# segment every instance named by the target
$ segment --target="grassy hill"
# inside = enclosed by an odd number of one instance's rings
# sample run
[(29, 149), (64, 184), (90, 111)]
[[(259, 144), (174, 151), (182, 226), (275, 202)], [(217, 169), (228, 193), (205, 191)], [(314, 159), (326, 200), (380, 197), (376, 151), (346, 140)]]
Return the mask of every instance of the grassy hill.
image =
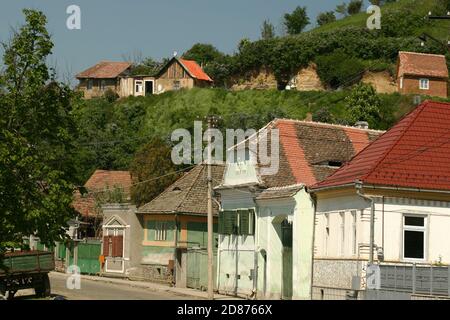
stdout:
[[(418, 15), (426, 17), (430, 11), (434, 14), (446, 14), (446, 11), (444, 7), (445, 1), (435, 0), (398, 0), (400, 1), (385, 4), (381, 9), (382, 17), (383, 22), (383, 15), (384, 15), (400, 11), (408, 12), (412, 9)], [(340, 28), (349, 27), (358, 27), (362, 28), (366, 27), (366, 23), (368, 15), (364, 12), (341, 19), (331, 23), (313, 29), (311, 32), (318, 33), (332, 31)], [(426, 32), (435, 37), (445, 40), (449, 37), (450, 21), (441, 21), (430, 25), (415, 29), (412, 35), (418, 36), (424, 32)]]
[[(194, 89), (166, 93), (158, 96), (146, 97), (130, 97), (111, 103), (104, 99), (81, 101), (75, 111), (75, 115), (79, 130), (79, 136), (77, 150), (80, 183), (84, 182), (95, 169), (128, 169), (137, 150), (154, 138), (160, 138), (170, 144), (170, 137), (173, 130), (183, 128), (193, 131), (194, 121), (201, 121), (207, 114), (215, 114), (221, 116), (220, 129), (230, 128), (235, 129), (260, 128), (275, 118), (305, 119), (313, 116), (314, 120), (349, 124), (345, 98), (350, 94), (348, 90), (325, 92), (306, 92), (267, 90), (263, 91), (252, 90), (233, 92), (222, 89)], [(387, 129), (398, 119), (413, 108), (412, 97), (393, 95), (380, 95), (382, 103), (380, 111), (381, 119), (374, 129)]]

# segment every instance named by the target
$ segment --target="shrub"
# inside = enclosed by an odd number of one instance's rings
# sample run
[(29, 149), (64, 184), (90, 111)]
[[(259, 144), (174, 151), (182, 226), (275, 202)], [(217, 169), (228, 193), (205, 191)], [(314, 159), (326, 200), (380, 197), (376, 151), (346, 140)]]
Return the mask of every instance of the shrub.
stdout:
[(336, 17), (333, 11), (328, 11), (330, 12), (326, 12), (320, 13), (317, 17), (317, 22), (319, 26), (320, 26), (336, 21)]
[(109, 88), (109, 89), (106, 90), (103, 97), (110, 103), (112, 103), (116, 101), (119, 97), (119, 96), (116, 92)]
[(351, 93), (345, 100), (347, 107), (349, 120), (355, 123), (359, 121), (367, 121), (372, 128), (376, 126), (380, 119), (380, 110), (382, 103), (381, 99), (377, 94), (375, 89), (371, 85), (367, 84), (360, 83), (352, 89)]
[(345, 54), (342, 50), (337, 50), (331, 54), (317, 57), (316, 60), (318, 74), (322, 82), (329, 87), (334, 89), (349, 86), (359, 81), (363, 75), (364, 67), (363, 63), (358, 59)]

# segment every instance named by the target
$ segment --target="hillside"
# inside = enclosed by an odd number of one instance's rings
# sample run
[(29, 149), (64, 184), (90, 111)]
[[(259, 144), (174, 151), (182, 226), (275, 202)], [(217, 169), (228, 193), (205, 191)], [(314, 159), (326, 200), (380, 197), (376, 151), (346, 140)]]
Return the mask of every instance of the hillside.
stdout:
[[(445, 15), (446, 13), (445, 5), (446, 1), (438, 0), (401, 0), (392, 3), (388, 3), (381, 7), (382, 19), (383, 22), (383, 15), (389, 15), (396, 12), (401, 11), (405, 12), (405, 15), (412, 10), (413, 10), (415, 14), (425, 17), (430, 11), (434, 14), (440, 14)], [(368, 15), (364, 12), (362, 12), (353, 16), (349, 16), (331, 23), (313, 29), (311, 32), (316, 33), (327, 32), (346, 27), (355, 27), (362, 28), (366, 27), (366, 23)], [(450, 21), (441, 21), (427, 26), (415, 28), (412, 35), (418, 36), (425, 32), (433, 36), (443, 40), (447, 39), (450, 26)]]
[[(128, 169), (137, 150), (154, 138), (160, 138), (170, 144), (170, 137), (173, 130), (183, 128), (193, 131), (194, 121), (202, 120), (207, 114), (215, 114), (223, 117), (219, 128), (244, 129), (258, 129), (275, 118), (312, 119), (318, 121), (350, 124), (345, 98), (351, 93), (347, 90), (327, 92), (307, 92), (264, 90), (250, 90), (233, 92), (222, 89), (194, 89), (187, 91), (169, 92), (159, 96), (145, 97), (130, 97), (111, 103), (103, 99), (80, 101), (75, 113), (79, 134), (77, 150), (80, 183), (86, 179), (96, 168), (109, 169)], [(380, 121), (373, 127), (376, 129), (387, 129), (398, 119), (413, 108), (412, 98), (395, 94), (390, 95), (381, 95)]]
[[(279, 88), (284, 88), (298, 71), (306, 67), (312, 62), (318, 63), (325, 61), (320, 57), (339, 55), (340, 61), (322, 65), (322, 69), (328, 70), (338, 66), (341, 70), (348, 71), (348, 77), (337, 82), (331, 83), (328, 76), (318, 73), (322, 81), (329, 88), (343, 87), (350, 86), (359, 80), (364, 71), (382, 71), (386, 70), (393, 73), (394, 65), (399, 51), (412, 51), (428, 53), (449, 54), (446, 45), (450, 22), (431, 20), (427, 18), (428, 12), (438, 15), (445, 15), (447, 11), (447, 1), (441, 0), (400, 0), (394, 3), (388, 3), (382, 7), (381, 30), (367, 30), (366, 21), (369, 16), (364, 12), (343, 18), (339, 20), (300, 34), (291, 36), (279, 37), (251, 42), (247, 40), (243, 41), (239, 44), (237, 53), (231, 56), (213, 61), (206, 65), (206, 69), (220, 86), (224, 83), (229, 86), (248, 78), (261, 70), (269, 70), (275, 77)], [(419, 37), (425, 32), (439, 41), (429, 40), (423, 44)], [(353, 60), (346, 65), (346, 60)]]

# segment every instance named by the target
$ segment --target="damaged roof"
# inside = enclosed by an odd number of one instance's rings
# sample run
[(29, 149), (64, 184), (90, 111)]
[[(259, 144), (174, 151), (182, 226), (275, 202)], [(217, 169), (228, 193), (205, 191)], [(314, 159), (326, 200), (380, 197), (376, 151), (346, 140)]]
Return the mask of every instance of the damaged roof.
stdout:
[[(138, 213), (142, 213), (147, 214), (151, 213), (156, 214), (171, 214), (175, 213), (184, 214), (207, 215), (207, 167), (204, 163), (196, 166), (164, 191), (160, 195), (150, 202), (144, 205), (138, 209)], [(213, 164), (212, 168), (213, 188), (223, 179), (225, 165)], [(217, 214), (219, 208), (216, 202), (213, 200), (213, 213)]]

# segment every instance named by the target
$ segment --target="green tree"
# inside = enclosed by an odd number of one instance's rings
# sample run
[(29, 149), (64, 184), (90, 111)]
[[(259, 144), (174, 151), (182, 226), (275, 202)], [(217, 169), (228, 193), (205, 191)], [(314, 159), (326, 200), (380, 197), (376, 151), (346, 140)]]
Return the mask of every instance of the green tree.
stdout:
[(224, 54), (220, 52), (217, 48), (210, 44), (197, 43), (191, 48), (183, 54), (184, 59), (194, 60), (199, 64), (204, 66), (212, 62), (216, 62), (220, 60), (224, 57)]
[(353, 15), (361, 12), (362, 4), (363, 3), (362, 0), (353, 0), (348, 4), (347, 9), (347, 11), (349, 15)]
[(261, 28), (261, 38), (265, 40), (274, 38), (275, 36), (275, 28), (273, 24), (270, 21), (266, 20), (265, 20)]
[(347, 14), (347, 5), (344, 1), (342, 4), (336, 6), (335, 12), (343, 16), (346, 16)]
[(167, 63), (168, 59), (163, 59), (162, 61), (158, 61), (150, 57), (147, 57), (137, 64), (133, 66), (131, 71), (132, 75), (156, 75), (165, 64)]
[(284, 25), (288, 34), (293, 35), (301, 33), (310, 22), (309, 18), (307, 14), (306, 7), (302, 7), (298, 6), (292, 13), (286, 13), (284, 17)]
[(47, 19), (41, 11), (24, 9), (25, 24), (14, 33), (9, 43), (3, 43), (4, 51), (3, 62), (5, 66), (5, 71), (0, 82), (3, 86), (0, 97), (0, 251), (13, 247), (23, 245), (23, 237), (33, 234), (39, 237), (44, 244), (50, 245), (65, 236), (65, 230), (68, 220), (75, 215), (71, 205), (75, 182), (76, 169), (73, 157), (76, 128), (71, 114), (74, 95), (68, 87), (56, 81), (53, 72), (46, 66), (46, 61), (52, 50), (53, 44), (46, 28)]
[(324, 12), (319, 14), (317, 17), (317, 22), (319, 26), (320, 26), (336, 21), (336, 17), (333, 11), (327, 11), (329, 12)]
[(171, 149), (165, 142), (158, 138), (154, 138), (147, 144), (142, 147), (137, 153), (131, 165), (131, 172), (135, 186), (132, 189), (131, 196), (133, 203), (140, 206), (151, 201), (169, 186), (178, 179), (180, 175), (174, 172), (181, 169), (172, 163), (171, 156)]
[(354, 124), (359, 121), (367, 121), (372, 129), (377, 126), (380, 120), (380, 110), (382, 103), (381, 99), (377, 94), (375, 89), (369, 84), (360, 83), (353, 88), (350, 95), (344, 100), (346, 104), (350, 121)]
[(348, 55), (339, 49), (333, 52), (333, 53), (317, 57), (316, 60), (318, 74), (322, 82), (331, 88), (335, 89), (343, 87), (347, 87), (357, 82), (361, 79), (364, 68), (363, 63), (358, 59)]

